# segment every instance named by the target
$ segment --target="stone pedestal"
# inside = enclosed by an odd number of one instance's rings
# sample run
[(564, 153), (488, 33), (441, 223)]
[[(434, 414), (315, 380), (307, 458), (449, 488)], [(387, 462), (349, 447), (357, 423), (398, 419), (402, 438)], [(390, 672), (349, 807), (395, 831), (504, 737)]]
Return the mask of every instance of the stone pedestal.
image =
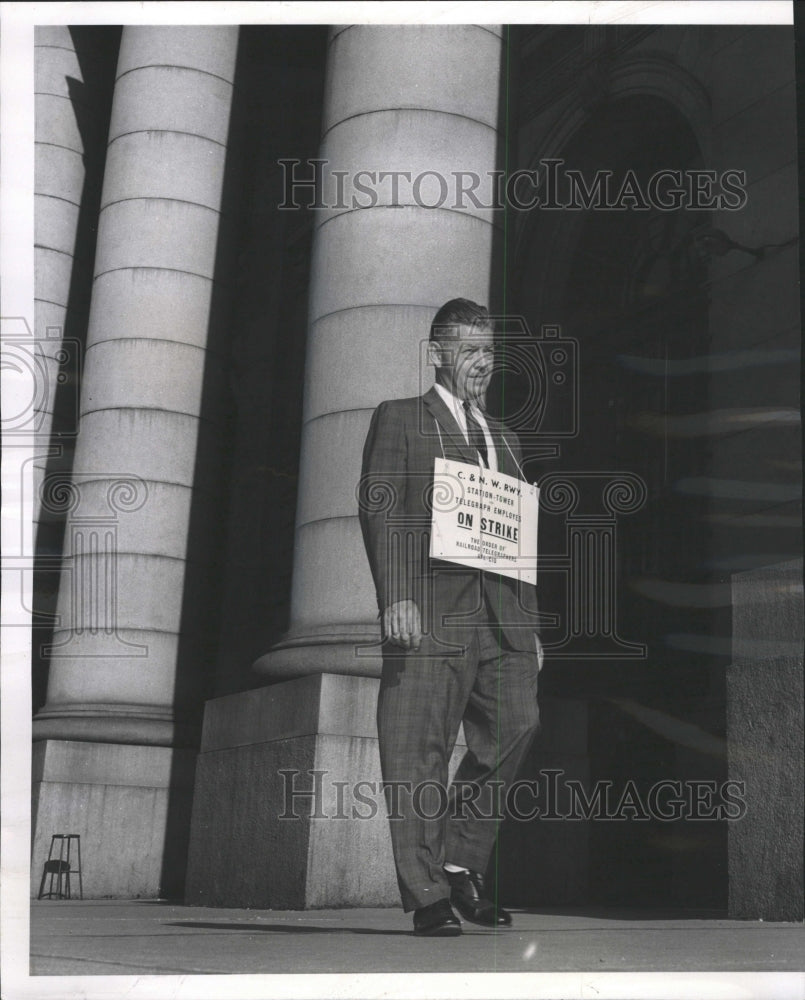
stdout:
[[(400, 905), (381, 781), (375, 718), (378, 680), (365, 677), (317, 674), (207, 702), (201, 752), (197, 763), (185, 901), (189, 905), (283, 909)], [(501, 873), (501, 893), (516, 904), (576, 902), (586, 897), (588, 852), (587, 823), (536, 822), (506, 822), (489, 870)], [(523, 777), (540, 779), (539, 769), (554, 768), (585, 783), (588, 775), (585, 708), (578, 703), (544, 698), (542, 709), (546, 722), (523, 771)], [(451, 778), (466, 748), (461, 731), (450, 765)]]
[(32, 825), (34, 830), (31, 867), (31, 896), (36, 896), (53, 833), (74, 833), (80, 835), (84, 898), (172, 898), (181, 893), (194, 770), (195, 752), (161, 747), (115, 745), (63, 740), (46, 740), (33, 745)]
[(185, 900), (188, 904), (285, 909), (348, 906), (395, 906), (399, 902), (380, 780), (375, 715), (378, 681), (362, 677), (319, 674), (220, 698), (207, 702), (196, 780)]
[(744, 783), (745, 815), (729, 823), (728, 840), (729, 887), (729, 914), (731, 918), (773, 921), (803, 919), (803, 718), (803, 608), (802, 559), (734, 574), (732, 588), (733, 622), (733, 661), (727, 672), (728, 779)]

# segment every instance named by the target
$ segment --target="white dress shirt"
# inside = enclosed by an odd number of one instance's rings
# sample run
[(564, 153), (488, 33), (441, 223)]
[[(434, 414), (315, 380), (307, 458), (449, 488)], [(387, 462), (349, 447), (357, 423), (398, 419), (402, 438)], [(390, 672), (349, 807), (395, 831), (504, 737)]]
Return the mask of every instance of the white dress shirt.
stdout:
[[(468, 435), (466, 417), (463, 402), (441, 384), (437, 382), (434, 387), (450, 410), (463, 434), (466, 442), (470, 444)], [(483, 412), (474, 405), (470, 403), (470, 410), (483, 432), (486, 440), (489, 463), (488, 467), (490, 472), (498, 472), (496, 449)], [(486, 467), (484, 459), (477, 451), (479, 465)]]

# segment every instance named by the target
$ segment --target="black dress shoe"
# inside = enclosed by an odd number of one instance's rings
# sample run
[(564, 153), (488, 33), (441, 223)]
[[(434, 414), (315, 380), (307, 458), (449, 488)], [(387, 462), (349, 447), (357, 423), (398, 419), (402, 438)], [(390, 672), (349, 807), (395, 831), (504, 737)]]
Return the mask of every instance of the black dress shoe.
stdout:
[(471, 872), (446, 872), (451, 889), (450, 901), (464, 918), (474, 923), (490, 927), (509, 926), (512, 922), (511, 915), (486, 897), (484, 879), (480, 873)]
[(453, 911), (447, 898), (443, 898), (433, 903), (415, 910), (413, 919), (415, 936), (457, 936), (462, 933), (461, 924)]

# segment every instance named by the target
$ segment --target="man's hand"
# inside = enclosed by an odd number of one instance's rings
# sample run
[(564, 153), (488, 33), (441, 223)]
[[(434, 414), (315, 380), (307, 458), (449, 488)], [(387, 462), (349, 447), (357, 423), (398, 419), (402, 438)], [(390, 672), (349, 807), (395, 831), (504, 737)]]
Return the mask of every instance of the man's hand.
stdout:
[(405, 600), (394, 603), (385, 609), (382, 620), (384, 634), (391, 642), (406, 649), (415, 651), (419, 649), (422, 636), (420, 613), (417, 604), (412, 600)]

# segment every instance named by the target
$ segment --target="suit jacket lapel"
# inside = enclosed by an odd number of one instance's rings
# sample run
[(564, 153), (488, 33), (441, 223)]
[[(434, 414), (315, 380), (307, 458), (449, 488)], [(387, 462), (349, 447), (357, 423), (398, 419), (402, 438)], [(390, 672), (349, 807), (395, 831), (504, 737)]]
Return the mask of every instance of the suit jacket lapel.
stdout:
[(476, 453), (467, 442), (455, 418), (436, 389), (432, 387), (422, 398), (424, 405), (437, 422), (444, 436), (449, 438), (454, 447), (459, 451), (467, 462), (475, 464), (477, 460)]
[[(469, 463), (476, 464), (477, 460), (476, 452), (467, 442), (454, 416), (436, 389), (432, 387), (422, 398), (425, 407), (437, 421), (443, 433)], [(487, 423), (495, 445), (498, 467), (501, 472), (520, 479), (520, 472), (507, 446), (501, 422), (485, 414)]]

